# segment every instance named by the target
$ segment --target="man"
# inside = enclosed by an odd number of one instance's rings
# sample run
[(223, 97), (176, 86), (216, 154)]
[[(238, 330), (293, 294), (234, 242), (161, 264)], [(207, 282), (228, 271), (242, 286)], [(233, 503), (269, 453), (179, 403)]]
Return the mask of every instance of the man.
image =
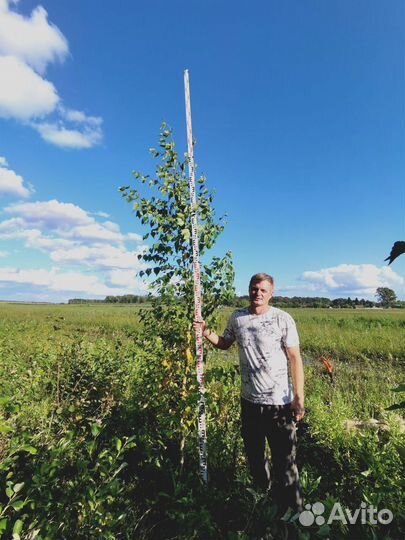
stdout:
[(206, 326), (205, 322), (201, 321), (203, 335), (215, 348), (227, 350), (236, 339), (238, 344), (241, 376), (241, 404), (242, 434), (250, 469), (255, 486), (260, 489), (266, 491), (270, 488), (270, 474), (269, 465), (265, 455), (265, 443), (267, 439), (271, 449), (274, 483), (271, 491), (282, 513), (289, 507), (296, 511), (302, 510), (302, 498), (297, 467), (295, 462), (296, 450), (296, 422), (304, 417), (304, 376), (298, 336), (295, 323), (290, 314), (269, 305), (274, 289), (274, 281), (271, 275), (260, 273), (251, 278), (249, 286), (250, 307), (242, 309), (237, 309), (231, 316), (223, 336), (219, 336)]

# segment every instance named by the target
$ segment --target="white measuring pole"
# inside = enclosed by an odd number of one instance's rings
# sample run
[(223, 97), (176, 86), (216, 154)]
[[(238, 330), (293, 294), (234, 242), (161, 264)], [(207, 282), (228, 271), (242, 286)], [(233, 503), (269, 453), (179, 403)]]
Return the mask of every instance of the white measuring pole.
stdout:
[[(193, 259), (194, 294), (195, 316), (195, 320), (199, 321), (202, 320), (201, 309), (201, 293), (200, 272), (199, 243), (197, 223), (197, 207), (195, 177), (194, 146), (192, 131), (191, 106), (190, 99), (189, 73), (185, 69), (184, 74), (185, 97), (187, 128), (188, 154), (189, 162), (189, 181), (191, 205), (191, 212)], [(196, 332), (197, 377), (199, 391), (198, 410), (199, 459), (200, 469), (200, 476), (206, 484), (208, 480), (207, 461), (207, 443), (206, 420), (205, 392), (204, 377), (203, 340), (201, 326)]]

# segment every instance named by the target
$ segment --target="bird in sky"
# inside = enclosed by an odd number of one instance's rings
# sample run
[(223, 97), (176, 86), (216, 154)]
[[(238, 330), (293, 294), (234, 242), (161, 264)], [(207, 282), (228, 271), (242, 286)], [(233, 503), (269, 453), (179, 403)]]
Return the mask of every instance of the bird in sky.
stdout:
[(389, 256), (385, 259), (384, 258), (385, 261), (389, 260), (388, 264), (390, 265), (398, 256), (405, 253), (405, 241), (399, 241), (395, 242), (391, 250), (391, 252)]

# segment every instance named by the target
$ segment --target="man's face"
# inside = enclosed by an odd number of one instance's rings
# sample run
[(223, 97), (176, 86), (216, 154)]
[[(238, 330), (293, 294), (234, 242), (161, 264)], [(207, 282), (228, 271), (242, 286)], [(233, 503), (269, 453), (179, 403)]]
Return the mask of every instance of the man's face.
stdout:
[(272, 296), (273, 292), (273, 287), (269, 281), (266, 280), (253, 283), (250, 289), (249, 294), (251, 305), (253, 307), (267, 306)]

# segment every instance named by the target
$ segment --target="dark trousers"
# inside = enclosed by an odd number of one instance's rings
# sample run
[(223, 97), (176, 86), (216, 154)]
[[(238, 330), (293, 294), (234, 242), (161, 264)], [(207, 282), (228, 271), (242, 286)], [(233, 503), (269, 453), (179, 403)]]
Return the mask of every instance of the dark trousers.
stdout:
[[(296, 448), (297, 442), (296, 427), (290, 405), (260, 405), (252, 403), (242, 398), (241, 402), (242, 434), (249, 465), (254, 484), (260, 490), (267, 491), (271, 488), (272, 495), (280, 510), (284, 513), (289, 507), (296, 511), (302, 511), (303, 501), (299, 480), (298, 470), (296, 464)], [(271, 449), (272, 465), (271, 475), (268, 461), (265, 455), (265, 448), (266, 438)]]

